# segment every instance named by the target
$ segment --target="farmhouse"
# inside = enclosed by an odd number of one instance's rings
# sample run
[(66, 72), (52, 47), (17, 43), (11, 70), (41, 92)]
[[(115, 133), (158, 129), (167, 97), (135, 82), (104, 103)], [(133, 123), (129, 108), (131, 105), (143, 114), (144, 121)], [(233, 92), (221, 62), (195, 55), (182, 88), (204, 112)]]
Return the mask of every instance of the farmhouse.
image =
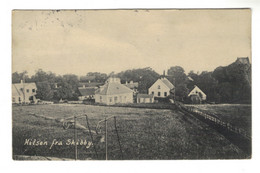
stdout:
[(12, 84), (12, 103), (27, 103), (36, 102), (36, 97), (35, 97), (37, 89), (36, 84), (34, 83), (24, 83), (22, 79), (21, 82), (21, 83)]
[(164, 77), (159, 79), (148, 89), (148, 93), (154, 95), (155, 97), (159, 97), (164, 98), (170, 95), (171, 91), (174, 89), (174, 85), (166, 78)]
[(205, 101), (206, 99), (206, 95), (198, 86), (194, 85), (194, 87), (188, 95), (188, 98), (189, 96), (193, 104), (194, 103), (201, 103), (201, 101)]
[(103, 103), (109, 105), (115, 104), (118, 103), (133, 103), (133, 90), (130, 89), (124, 85), (120, 83), (120, 79), (111, 77), (106, 81), (105, 85), (101, 86), (96, 90), (95, 95), (95, 102), (98, 103)]
[(148, 95), (150, 94), (137, 94), (137, 103), (153, 103), (154, 101), (154, 95), (152, 94)]
[(79, 97), (78, 96), (79, 100), (94, 99), (95, 93), (95, 92), (97, 89), (97, 87), (85, 87), (85, 85), (82, 87), (78, 87), (79, 92), (80, 96)]

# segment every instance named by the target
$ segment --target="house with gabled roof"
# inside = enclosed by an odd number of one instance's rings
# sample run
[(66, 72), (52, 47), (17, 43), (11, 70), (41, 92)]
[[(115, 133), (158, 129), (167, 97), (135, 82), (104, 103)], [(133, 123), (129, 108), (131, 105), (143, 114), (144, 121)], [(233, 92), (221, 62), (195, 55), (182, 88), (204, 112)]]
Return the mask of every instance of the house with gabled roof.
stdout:
[(167, 78), (163, 77), (159, 79), (148, 89), (148, 93), (151, 94), (152, 94), (156, 97), (164, 98), (170, 95), (172, 90), (174, 89), (174, 86)]
[(98, 103), (102, 103), (107, 105), (111, 105), (119, 103), (133, 103), (133, 90), (130, 89), (121, 83), (120, 79), (112, 77), (108, 79), (103, 86), (101, 86), (96, 90), (95, 95), (95, 102)]
[(88, 87), (82, 86), (84, 87), (78, 87), (79, 95), (79, 100), (94, 99), (95, 94), (95, 90), (96, 91), (98, 87)]
[(34, 82), (30, 83), (26, 83), (21, 80), (21, 83), (18, 83), (12, 84), (12, 103), (19, 103), (17, 104), (24, 103), (35, 103), (37, 100), (35, 96), (36, 96), (36, 94), (37, 88), (35, 83)]
[(205, 101), (207, 96), (198, 86), (194, 85), (194, 88), (192, 89), (188, 95), (189, 98), (190, 96), (192, 103), (201, 103), (201, 101)]

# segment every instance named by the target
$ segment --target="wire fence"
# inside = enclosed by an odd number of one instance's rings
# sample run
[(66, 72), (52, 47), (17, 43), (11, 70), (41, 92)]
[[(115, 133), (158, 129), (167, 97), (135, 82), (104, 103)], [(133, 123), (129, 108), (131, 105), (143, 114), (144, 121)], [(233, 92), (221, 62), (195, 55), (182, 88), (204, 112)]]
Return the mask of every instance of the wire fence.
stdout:
[[(29, 115), (46, 120), (51, 120), (57, 123), (61, 124), (64, 132), (73, 130), (73, 138), (76, 143), (74, 146), (74, 159), (78, 161), (78, 155), (80, 154), (78, 148), (78, 143), (79, 138), (78, 134), (87, 136), (90, 138), (91, 146), (93, 150), (89, 150), (86, 154), (90, 155), (95, 157), (91, 159), (97, 159), (104, 158), (108, 161), (109, 154), (115, 152), (120, 152), (120, 158), (123, 159), (123, 154), (117, 122), (117, 116), (111, 116), (100, 120), (96, 123), (90, 121), (88, 115), (86, 114), (76, 116), (72, 116), (67, 118), (59, 118), (59, 119), (52, 117), (47, 116), (33, 113), (29, 113)], [(112, 138), (110, 142), (108, 136), (110, 137), (115, 136), (117, 143), (116, 148), (110, 149), (109, 151), (108, 144), (109, 142), (112, 143)], [(53, 131), (51, 135), (61, 134), (61, 130), (57, 131)], [(102, 146), (104, 142), (105, 146)], [(105, 154), (105, 157), (101, 156)], [(104, 150), (105, 147), (105, 152)]]

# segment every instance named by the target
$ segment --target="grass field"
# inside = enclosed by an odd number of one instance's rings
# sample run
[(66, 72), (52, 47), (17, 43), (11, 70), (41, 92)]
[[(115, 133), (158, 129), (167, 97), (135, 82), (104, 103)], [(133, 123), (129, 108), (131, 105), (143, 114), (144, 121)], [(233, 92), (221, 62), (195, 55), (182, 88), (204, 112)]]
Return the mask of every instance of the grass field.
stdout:
[(235, 126), (244, 130), (251, 136), (251, 125), (252, 121), (251, 114), (251, 105), (241, 104), (218, 104), (214, 105), (187, 105), (190, 106), (195, 107), (206, 113), (213, 114), (223, 121), (228, 122)]
[[(94, 130), (98, 121), (106, 117), (113, 116), (117, 116), (117, 123), (123, 154), (123, 159), (127, 160), (170, 159), (234, 159), (249, 158), (246, 154), (236, 146), (231, 143), (225, 138), (207, 125), (195, 119), (186, 116), (176, 110), (160, 109), (150, 109), (115, 107), (111, 107), (84, 105), (77, 105), (63, 104), (57, 105), (52, 105), (18, 106), (13, 106), (13, 155), (40, 156), (66, 158), (74, 159), (74, 145), (66, 145), (66, 141), (74, 138), (74, 129), (63, 130), (61, 121), (55, 121), (65, 118), (86, 113), (88, 115), (91, 129)], [(78, 145), (78, 159), (105, 159), (105, 143), (100, 140), (104, 132), (104, 123), (101, 124), (101, 135), (94, 135), (94, 143), (99, 154), (96, 157), (93, 147), (88, 148), (84, 145)], [(115, 160), (121, 160), (121, 156), (115, 131), (113, 119), (108, 121), (108, 159)], [(91, 141), (88, 131), (80, 129), (77, 129), (78, 139)], [(48, 145), (25, 145), (25, 139), (36, 139), (39, 141), (47, 141)], [(30, 112), (40, 115), (55, 118), (55, 120), (47, 120), (43, 118), (29, 115)], [(50, 150), (50, 145), (54, 139), (62, 142), (62, 145), (55, 145)], [(76, 122), (86, 127), (86, 119), (80, 119)]]

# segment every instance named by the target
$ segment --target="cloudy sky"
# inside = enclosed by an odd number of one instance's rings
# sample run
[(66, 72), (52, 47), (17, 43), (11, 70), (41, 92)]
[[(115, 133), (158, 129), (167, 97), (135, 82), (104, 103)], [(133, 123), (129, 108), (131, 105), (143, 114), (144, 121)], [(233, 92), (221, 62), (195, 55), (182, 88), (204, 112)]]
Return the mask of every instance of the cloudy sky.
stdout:
[(96, 71), (100, 72), (109, 73), (113, 71), (118, 72), (129, 69), (147, 67), (151, 67), (161, 75), (164, 70), (177, 65), (182, 66), (187, 74), (190, 70), (199, 71), (213, 71), (216, 67), (227, 65), (235, 61), (237, 57), (250, 57), (251, 53), (250, 49), (251, 45), (251, 14), (250, 10), (91, 10), (87, 11), (81, 10), (69, 10), (67, 11), (13, 11), (13, 23), (12, 21), (13, 40), (12, 51), (13, 61), (12, 72), (16, 71), (20, 72), (27, 70), (30, 75), (40, 68), (46, 71), (51, 71), (57, 74), (66, 74), (71, 73), (79, 75), (84, 75), (88, 72), (92, 72)]

